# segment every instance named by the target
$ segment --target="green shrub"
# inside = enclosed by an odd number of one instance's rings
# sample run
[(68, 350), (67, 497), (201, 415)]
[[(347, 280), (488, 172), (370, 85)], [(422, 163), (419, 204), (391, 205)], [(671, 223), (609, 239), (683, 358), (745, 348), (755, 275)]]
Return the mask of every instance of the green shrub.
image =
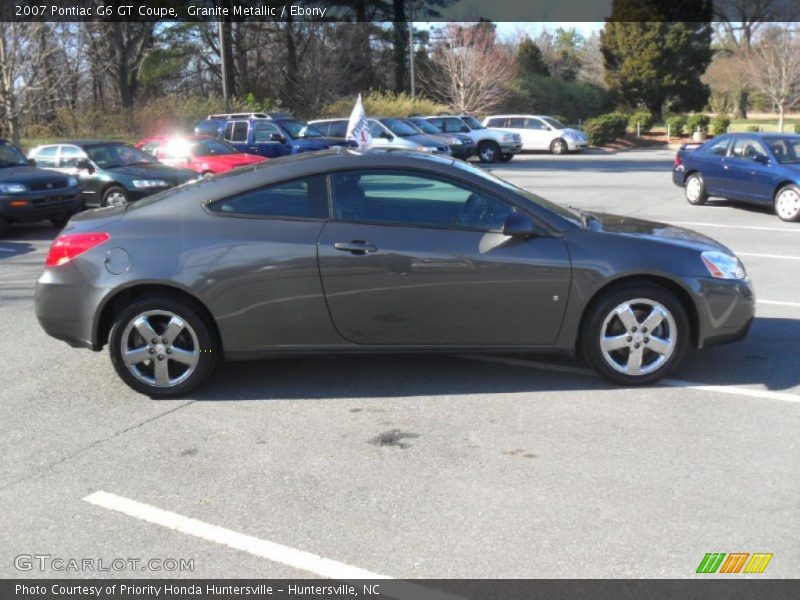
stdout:
[(676, 114), (678, 115), (672, 115), (666, 119), (666, 124), (669, 128), (670, 134), (673, 135), (682, 135), (686, 127), (687, 119), (685, 115)]
[(566, 124), (575, 123), (604, 113), (613, 109), (613, 100), (609, 91), (595, 84), (583, 81), (566, 81), (560, 78), (540, 75), (517, 78), (508, 84), (508, 94), (505, 101), (494, 111), (498, 113), (527, 113), (549, 115), (558, 115), (559, 120)]
[(720, 135), (726, 133), (731, 123), (731, 119), (727, 115), (718, 114), (710, 121), (711, 133), (714, 135)]
[(655, 118), (649, 110), (641, 109), (629, 114), (627, 123), (628, 127), (631, 131), (636, 131), (638, 125), (641, 132), (644, 133), (651, 130), (655, 122)]
[(688, 116), (686, 123), (689, 134), (699, 130), (702, 131), (706, 131), (710, 122), (708, 115), (701, 113), (696, 113)]
[(794, 127), (793, 129), (794, 133), (799, 134), (800, 134), (800, 121), (798, 121), (794, 123)]
[(598, 146), (604, 145), (617, 139), (624, 136), (627, 128), (628, 120), (626, 115), (619, 113), (609, 113), (590, 119), (588, 119), (584, 125), (584, 130), (591, 145)]
[[(361, 97), (366, 115), (373, 116), (402, 117), (417, 113), (431, 115), (447, 111), (448, 107), (421, 96), (412, 97), (405, 93), (396, 94), (389, 92), (375, 91)], [(356, 101), (356, 97), (344, 97), (324, 107), (321, 116), (326, 117), (345, 117), (349, 116)]]

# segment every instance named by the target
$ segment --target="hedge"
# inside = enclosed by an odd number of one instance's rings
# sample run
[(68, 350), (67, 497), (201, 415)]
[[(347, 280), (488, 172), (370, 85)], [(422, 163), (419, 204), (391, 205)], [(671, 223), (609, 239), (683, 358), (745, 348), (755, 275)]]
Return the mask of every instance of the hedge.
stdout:
[(680, 115), (672, 115), (666, 119), (666, 124), (668, 127), (671, 135), (679, 135), (683, 134), (686, 127), (687, 121), (687, 116), (678, 114)]
[(584, 125), (584, 130), (587, 135), (590, 144), (594, 146), (601, 146), (624, 136), (628, 123), (628, 117), (620, 113), (609, 113), (587, 120)]
[(637, 131), (637, 125), (639, 126), (639, 130), (643, 133), (650, 131), (655, 123), (655, 118), (650, 111), (644, 109), (640, 109), (629, 115), (627, 123), (628, 127), (631, 131)]
[(711, 121), (710, 125), (711, 129), (711, 133), (714, 135), (720, 135), (726, 133), (731, 123), (731, 119), (725, 115), (716, 115)]
[(687, 123), (688, 133), (692, 133), (699, 130), (702, 131), (707, 131), (710, 121), (708, 115), (701, 113), (695, 113), (697, 114), (692, 114), (687, 117)]

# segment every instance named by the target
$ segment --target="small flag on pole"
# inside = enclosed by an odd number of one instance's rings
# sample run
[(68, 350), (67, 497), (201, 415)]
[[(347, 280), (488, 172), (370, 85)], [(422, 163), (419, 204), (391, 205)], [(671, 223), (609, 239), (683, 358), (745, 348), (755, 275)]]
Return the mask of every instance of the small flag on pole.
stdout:
[(358, 145), (359, 149), (364, 149), (368, 147), (372, 141), (369, 130), (369, 124), (362, 103), (361, 95), (359, 93), (356, 103), (350, 116), (346, 135), (346, 139), (355, 141)]

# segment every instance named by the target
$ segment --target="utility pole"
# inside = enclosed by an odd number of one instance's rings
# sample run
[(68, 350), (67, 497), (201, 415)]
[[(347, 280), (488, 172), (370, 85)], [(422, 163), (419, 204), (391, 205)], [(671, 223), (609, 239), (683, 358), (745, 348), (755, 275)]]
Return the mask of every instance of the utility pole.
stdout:
[(229, 83), (227, 71), (227, 64), (226, 47), (223, 29), (223, 21), (218, 21), (218, 42), (220, 50), (221, 75), (222, 79), (223, 96), (225, 105), (225, 111), (230, 113), (230, 96)]
[(413, 27), (414, 15), (414, 6), (415, 0), (410, 0), (409, 20), (408, 24), (409, 28), (409, 51), (410, 73), (410, 88), (411, 98), (414, 99), (415, 95), (415, 76), (414, 53), (414, 36), (413, 32), (414, 26)]

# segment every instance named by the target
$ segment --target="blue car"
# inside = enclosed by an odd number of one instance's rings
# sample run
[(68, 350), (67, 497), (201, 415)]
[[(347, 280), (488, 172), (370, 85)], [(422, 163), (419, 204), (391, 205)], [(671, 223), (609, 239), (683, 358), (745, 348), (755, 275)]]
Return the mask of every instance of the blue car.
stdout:
[(676, 155), (673, 171), (673, 183), (684, 188), (687, 201), (693, 205), (702, 205), (712, 196), (755, 204), (772, 206), (779, 217), (785, 221), (800, 221), (800, 135), (784, 133), (735, 133), (716, 137), (703, 144), (684, 144)]
[(206, 135), (223, 139), (240, 151), (272, 158), (306, 152), (323, 150), (349, 144), (336, 139), (326, 138), (319, 130), (308, 124), (295, 119), (288, 113), (230, 113), (210, 115), (204, 120), (196, 124), (194, 131), (196, 135)]

